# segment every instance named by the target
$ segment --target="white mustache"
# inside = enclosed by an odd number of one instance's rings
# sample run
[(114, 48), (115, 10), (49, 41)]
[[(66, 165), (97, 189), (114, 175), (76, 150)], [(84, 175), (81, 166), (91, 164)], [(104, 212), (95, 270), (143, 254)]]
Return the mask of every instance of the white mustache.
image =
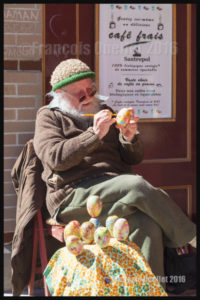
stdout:
[(92, 100), (85, 100), (79, 104), (78, 109), (79, 113), (81, 110), (82, 106), (87, 104), (92, 103)]
[(83, 101), (81, 104), (83, 105), (88, 104), (92, 102), (93, 101), (89, 100), (87, 101)]

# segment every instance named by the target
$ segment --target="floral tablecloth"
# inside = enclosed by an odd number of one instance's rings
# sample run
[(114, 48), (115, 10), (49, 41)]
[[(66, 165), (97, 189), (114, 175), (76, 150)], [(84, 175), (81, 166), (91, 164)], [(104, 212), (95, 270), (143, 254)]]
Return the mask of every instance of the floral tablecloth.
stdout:
[(44, 273), (48, 287), (52, 296), (168, 296), (152, 272), (150, 267), (143, 256), (138, 246), (134, 243), (127, 241), (121, 242), (114, 238), (111, 238), (109, 245), (105, 248), (101, 248), (95, 244), (85, 245), (82, 254), (77, 257), (70, 253), (66, 247), (60, 248), (51, 258), (44, 272)]

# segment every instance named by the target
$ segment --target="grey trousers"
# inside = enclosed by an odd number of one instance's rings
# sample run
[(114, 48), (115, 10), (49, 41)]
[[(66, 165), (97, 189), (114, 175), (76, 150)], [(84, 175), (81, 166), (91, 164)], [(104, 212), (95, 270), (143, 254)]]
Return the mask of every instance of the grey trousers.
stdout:
[(163, 254), (164, 246), (173, 247), (183, 246), (195, 236), (196, 232), (196, 227), (169, 196), (166, 192), (153, 186), (140, 175), (129, 174), (114, 176), (104, 176), (87, 181), (87, 179), (80, 184), (67, 196), (57, 212), (55, 217), (59, 221), (66, 223), (72, 220), (77, 220), (81, 223), (90, 219), (89, 215), (86, 208), (86, 202), (89, 195), (99, 195), (103, 203), (103, 208), (99, 218), (103, 226), (105, 226), (105, 221), (108, 215), (117, 215), (120, 217), (124, 217), (128, 220), (130, 228), (129, 240), (134, 242), (140, 247), (143, 254), (150, 266), (153, 272), (157, 276), (164, 276), (164, 271)]

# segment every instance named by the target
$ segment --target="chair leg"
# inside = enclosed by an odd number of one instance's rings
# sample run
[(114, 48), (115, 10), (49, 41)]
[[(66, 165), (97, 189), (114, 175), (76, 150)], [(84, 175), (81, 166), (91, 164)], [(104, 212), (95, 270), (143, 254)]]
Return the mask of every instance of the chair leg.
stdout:
[(37, 250), (38, 244), (38, 237), (37, 220), (35, 215), (34, 222), (34, 227), (33, 244), (33, 250), (31, 271), (31, 274), (28, 286), (28, 295), (32, 296), (33, 295), (34, 285), (36, 269)]
[(43, 277), (44, 287), (45, 296), (51, 296), (50, 292), (49, 291), (48, 287), (46, 283), (46, 279), (43, 273), (48, 263), (46, 249), (45, 239), (44, 235), (44, 231), (42, 217), (40, 209), (37, 213), (38, 226), (39, 230), (38, 232), (39, 234), (39, 240), (40, 238), (39, 246), (40, 256), (41, 264), (41, 268)]

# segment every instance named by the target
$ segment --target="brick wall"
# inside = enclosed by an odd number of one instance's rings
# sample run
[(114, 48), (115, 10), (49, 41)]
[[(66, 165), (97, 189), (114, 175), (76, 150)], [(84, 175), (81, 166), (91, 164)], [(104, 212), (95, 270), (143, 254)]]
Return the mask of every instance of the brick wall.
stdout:
[(42, 4), (5, 4), (4, 7), (4, 241), (9, 242), (12, 238), (15, 226), (16, 204), (17, 198), (11, 180), (10, 173), (13, 166), (26, 141), (33, 137), (35, 122), (36, 111), (43, 105), (42, 86), (43, 88), (42, 77), (42, 59), (43, 23)]

